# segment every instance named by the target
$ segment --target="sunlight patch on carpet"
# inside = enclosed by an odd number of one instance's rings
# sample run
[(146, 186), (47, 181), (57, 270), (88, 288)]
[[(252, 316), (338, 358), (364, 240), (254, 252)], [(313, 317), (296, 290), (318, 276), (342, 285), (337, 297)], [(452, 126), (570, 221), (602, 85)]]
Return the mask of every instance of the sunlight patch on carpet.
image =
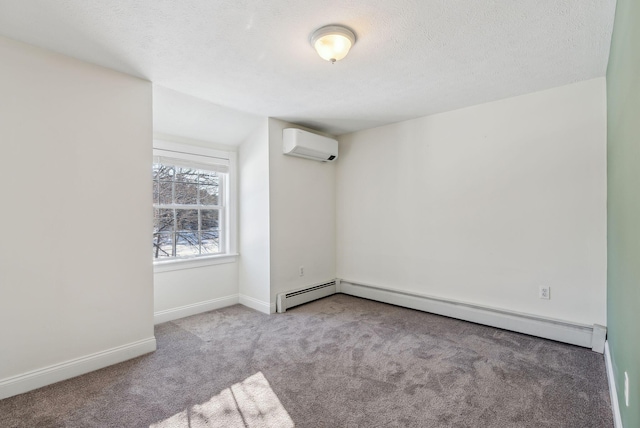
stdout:
[(291, 428), (295, 426), (292, 420), (271, 388), (269, 383), (262, 373), (258, 372), (239, 383), (233, 385), (204, 403), (195, 405), (162, 421), (152, 424), (150, 428), (202, 428), (206, 427), (251, 428)]

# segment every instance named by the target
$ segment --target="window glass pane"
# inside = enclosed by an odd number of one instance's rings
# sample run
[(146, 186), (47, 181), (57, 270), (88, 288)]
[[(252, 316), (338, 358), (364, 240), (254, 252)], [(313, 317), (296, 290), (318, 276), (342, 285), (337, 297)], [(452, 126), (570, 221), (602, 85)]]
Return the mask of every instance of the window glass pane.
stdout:
[(209, 171), (205, 171), (201, 170), (199, 172), (199, 183), (203, 185), (218, 185), (219, 183), (219, 178), (218, 173)]
[(193, 205), (197, 204), (197, 184), (184, 183), (180, 182), (177, 182), (174, 184), (175, 188), (175, 204), (188, 204)]
[(153, 180), (156, 181), (159, 179), (159, 173), (162, 167), (162, 165), (160, 164), (154, 163), (152, 168), (153, 176)]
[(157, 181), (153, 181), (153, 202), (154, 204), (158, 204), (159, 202), (159, 185)]
[(191, 183), (198, 183), (198, 170), (193, 169), (189, 168), (176, 168), (176, 181), (180, 182)]
[(181, 232), (176, 234), (176, 256), (179, 257), (192, 256), (199, 255), (199, 239), (198, 232)]
[(205, 205), (218, 205), (219, 195), (219, 186), (215, 185), (200, 185), (200, 204)]
[(198, 210), (184, 209), (176, 209), (177, 229), (179, 231), (199, 231)]
[(155, 164), (154, 167), (154, 179), (162, 181), (172, 181), (175, 173), (175, 168), (169, 165), (165, 165)]
[(156, 259), (172, 257), (173, 245), (173, 233), (154, 233), (153, 246), (153, 257)]
[(219, 214), (218, 210), (201, 210), (201, 231), (210, 231), (219, 229)]
[(201, 254), (214, 254), (220, 252), (219, 245), (219, 233), (216, 229), (215, 231), (201, 232)]
[(154, 233), (161, 232), (170, 232), (174, 231), (174, 224), (173, 209), (154, 209)]
[(173, 182), (164, 182), (160, 181), (159, 184), (159, 204), (172, 204), (173, 202), (172, 190)]

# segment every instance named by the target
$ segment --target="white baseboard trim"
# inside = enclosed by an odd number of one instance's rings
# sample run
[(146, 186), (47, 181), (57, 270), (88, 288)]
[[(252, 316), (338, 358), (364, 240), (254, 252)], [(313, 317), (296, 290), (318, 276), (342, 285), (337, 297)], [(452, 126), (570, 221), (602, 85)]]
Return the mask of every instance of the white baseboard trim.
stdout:
[(615, 428), (623, 428), (616, 386), (615, 379), (611, 357), (608, 341), (605, 341), (605, 358), (606, 370), (608, 381), (610, 394), (610, 398)]
[(155, 325), (166, 322), (209, 311), (233, 305), (239, 303), (239, 294), (235, 294), (229, 296), (213, 299), (192, 304), (165, 310), (159, 311), (154, 313), (154, 323)]
[(0, 380), (0, 399), (6, 398), (33, 390), (51, 384), (87, 373), (149, 353), (156, 350), (156, 337), (152, 337), (138, 341), (53, 365)]
[(364, 284), (341, 279), (340, 284), (341, 293), (414, 309), (494, 327), (558, 341), (575, 345), (592, 348), (593, 327), (586, 325), (521, 313), (428, 296), (406, 291), (389, 289), (377, 286)]
[(266, 314), (270, 314), (275, 313), (276, 307), (275, 303), (271, 304), (272, 303), (262, 301), (242, 294), (239, 294), (239, 303), (245, 306), (258, 311)]

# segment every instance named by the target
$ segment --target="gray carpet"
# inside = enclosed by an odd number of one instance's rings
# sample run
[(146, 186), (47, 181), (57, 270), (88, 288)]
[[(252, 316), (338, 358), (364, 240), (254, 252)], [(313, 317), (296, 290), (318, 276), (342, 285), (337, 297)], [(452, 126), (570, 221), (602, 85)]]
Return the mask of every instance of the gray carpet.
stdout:
[(15, 397), (0, 401), (0, 427), (259, 427), (502, 427), (613, 427), (603, 356), (582, 348), (339, 294), (293, 309), (284, 314), (267, 316), (238, 305), (156, 326), (158, 349), (155, 353)]

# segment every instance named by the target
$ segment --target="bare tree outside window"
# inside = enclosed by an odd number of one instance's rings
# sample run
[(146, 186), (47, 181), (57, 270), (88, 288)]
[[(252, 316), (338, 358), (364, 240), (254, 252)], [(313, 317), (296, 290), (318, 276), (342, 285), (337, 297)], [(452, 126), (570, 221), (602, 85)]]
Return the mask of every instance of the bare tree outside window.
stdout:
[(221, 252), (221, 222), (220, 213), (223, 208), (221, 191), (223, 175), (213, 171), (156, 163), (153, 167), (153, 192), (154, 214), (153, 258), (160, 259), (181, 258), (216, 254)]

